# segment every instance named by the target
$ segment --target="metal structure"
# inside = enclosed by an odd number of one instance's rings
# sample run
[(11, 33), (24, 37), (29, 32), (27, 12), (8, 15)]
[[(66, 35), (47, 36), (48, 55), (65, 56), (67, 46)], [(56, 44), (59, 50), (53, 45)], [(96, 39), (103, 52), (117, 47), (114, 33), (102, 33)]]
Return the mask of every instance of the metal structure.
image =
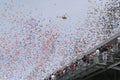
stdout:
[[(114, 51), (110, 53), (109, 53), (107, 62), (101, 61), (101, 57), (99, 57), (99, 62), (96, 63), (93, 59), (93, 61), (91, 65), (83, 66), (86, 64), (81, 62), (82, 63), (81, 66), (75, 68), (77, 69), (73, 70), (72, 70), (62, 76), (56, 79), (59, 80), (74, 80), (78, 78), (80, 79), (78, 80), (86, 80), (92, 77), (108, 70), (111, 69), (119, 70), (120, 72), (120, 67), (117, 66), (120, 64), (120, 49), (119, 49), (116, 47), (114, 47)], [(96, 48), (107, 45), (109, 45), (107, 44), (112, 45), (113, 43), (117, 43), (118, 41), (118, 39), (117, 39), (120, 35), (120, 33), (117, 34), (104, 42), (101, 44), (97, 46), (93, 49), (88, 52), (89, 53), (90, 53), (96, 50)]]
[[(75, 67), (75, 68), (74, 70), (70, 70), (66, 73), (61, 76), (59, 76), (55, 79), (58, 80), (89, 80), (90, 78), (95, 76), (108, 70), (111, 69), (120, 71), (120, 67), (117, 65), (120, 65), (120, 48), (117, 47), (118, 44), (118, 37), (120, 37), (120, 33), (117, 34), (109, 39), (105, 41), (91, 50), (90, 50), (85, 54), (89, 53), (88, 54), (92, 52), (95, 52), (96, 49), (102, 46), (108, 45), (112, 45), (116, 43), (117, 43), (117, 45), (113, 45), (115, 46), (111, 49), (114, 49), (110, 52), (108, 52), (106, 53), (110, 55), (106, 56), (108, 57), (107, 61), (102, 60), (102, 56), (101, 55), (97, 56), (99, 60), (97, 63), (96, 60), (93, 58), (90, 63), (91, 64), (88, 64), (84, 63), (81, 59), (80, 62), (79, 66)], [(45, 79), (48, 80), (50, 79)]]

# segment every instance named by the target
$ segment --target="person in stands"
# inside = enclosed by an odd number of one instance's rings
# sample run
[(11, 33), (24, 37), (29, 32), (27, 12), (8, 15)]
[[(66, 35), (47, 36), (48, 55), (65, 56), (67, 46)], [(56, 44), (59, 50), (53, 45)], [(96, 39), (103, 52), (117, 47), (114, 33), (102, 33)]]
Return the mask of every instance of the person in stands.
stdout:
[(100, 51), (98, 47), (95, 52), (94, 61), (94, 63), (97, 63), (95, 64), (99, 63), (99, 57)]
[(102, 58), (104, 63), (106, 64), (107, 60), (108, 52), (108, 46), (104, 46), (106, 47), (103, 47), (102, 52), (102, 57), (104, 58)]
[(90, 65), (90, 54), (88, 54), (87, 53), (86, 58), (87, 65)]
[(90, 65), (91, 64), (93, 64), (94, 52), (93, 52), (89, 54)]
[(71, 65), (71, 69), (74, 70), (76, 65), (74, 64), (76, 63), (72, 63)]
[(86, 56), (84, 55), (82, 59), (84, 63), (85, 62), (88, 60), (86, 60)]
[(51, 80), (56, 80), (56, 77), (53, 73), (51, 76)]
[(96, 55), (99, 56), (100, 55), (100, 51), (98, 47), (96, 50)]
[(105, 46), (101, 49), (101, 53), (107, 51), (108, 51), (108, 47), (106, 46)]

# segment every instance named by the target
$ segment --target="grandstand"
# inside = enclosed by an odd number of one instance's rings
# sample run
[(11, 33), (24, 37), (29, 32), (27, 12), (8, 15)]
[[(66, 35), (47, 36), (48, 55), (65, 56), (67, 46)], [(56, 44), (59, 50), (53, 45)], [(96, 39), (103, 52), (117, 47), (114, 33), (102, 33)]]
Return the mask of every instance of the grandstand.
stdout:
[[(90, 80), (90, 78), (96, 76), (94, 75), (98, 75), (102, 73), (111, 69), (120, 71), (120, 65), (119, 67), (120, 63), (120, 48), (115, 46), (117, 45), (118, 47), (118, 43), (120, 43), (119, 41), (120, 33), (117, 34), (104, 42), (101, 44), (95, 47), (95, 48), (85, 54), (91, 54), (89, 53), (95, 52), (95, 50), (99, 47), (109, 45), (109, 46), (115, 44), (117, 44), (113, 46), (115, 47), (112, 47), (113, 51), (111, 52), (107, 51), (108, 57), (107, 61), (105, 62), (106, 61), (102, 60), (102, 56), (98, 55), (100, 56), (98, 56), (99, 60), (97, 63), (95, 58), (94, 60), (95, 57), (94, 56), (92, 60), (89, 61), (91, 61), (89, 65), (84, 66), (84, 64), (87, 64), (79, 60), (79, 62), (78, 60), (76, 64), (76, 62), (74, 62), (76, 66), (75, 67), (74, 69), (71, 68), (67, 71), (67, 69), (65, 69), (66, 71), (63, 73), (53, 73), (57, 75), (56, 78), (56, 80)], [(82, 64), (78, 64), (78, 61), (79, 63), (83, 63)], [(64, 71), (64, 69), (63, 67), (62, 71)], [(62, 74), (58, 76), (57, 74)], [(48, 80), (50, 79), (46, 79), (44, 80)], [(82, 66), (79, 66), (80, 65)]]
[(119, 53), (120, 21), (120, 0), (72, 0), (74, 1), (66, 0), (9, 0), (0, 0), (0, 80), (93, 80), (94, 77), (98, 76), (103, 73), (107, 72), (111, 72), (115, 70), (119, 71), (120, 59)]
[[(105, 7), (106, 12), (105, 16), (103, 13), (102, 20), (100, 16), (101, 22), (103, 19), (102, 26), (104, 26), (103, 30), (104, 28), (104, 32), (105, 30), (104, 36), (105, 34), (110, 37), (104, 41), (103, 41), (93, 48), (84, 53), (85, 56), (82, 58), (82, 57), (78, 55), (79, 57), (72, 61), (70, 64), (55, 72), (45, 79), (48, 80), (49, 80), (49, 79), (51, 75), (51, 80), (52, 80), (52, 75), (53, 76), (55, 77), (56, 75), (56, 80), (92, 80), (91, 76), (92, 77), (94, 78), (94, 76), (99, 75), (108, 71), (112, 69), (113, 70), (118, 70), (119, 73), (120, 69), (120, 55), (119, 48), (115, 46), (118, 46), (119, 42), (120, 33), (117, 33), (115, 34), (113, 31), (114, 28), (117, 27), (118, 27), (118, 32), (119, 32), (119, 25), (115, 25), (120, 23), (115, 23), (112, 21), (120, 20), (119, 18), (120, 16), (115, 17), (116, 11), (120, 11), (120, 4), (119, 0), (113, 1), (114, 0), (110, 0), (112, 1), (107, 4), (108, 6)], [(97, 55), (98, 59), (96, 59), (96, 56), (92, 57), (92, 60), (91, 57), (95, 52), (95, 50), (99, 49), (104, 48), (103, 51), (107, 46), (111, 46), (113, 50), (114, 51), (110, 51), (111, 49), (111, 47), (109, 51), (109, 48), (107, 52), (106, 50), (105, 53), (100, 51), (100, 55)], [(76, 53), (80, 53), (81, 51), (79, 50), (80, 46), (79, 44), (81, 44), (80, 40), (78, 38), (78, 41), (76, 41), (77, 46), (75, 47), (75, 51)], [(118, 80), (116, 79), (120, 77), (119, 76), (114, 79), (114, 80)], [(82, 60), (84, 59), (83, 58), (85, 58), (86, 58), (86, 60)], [(85, 51), (84, 49), (83, 53)], [(106, 58), (107, 58), (106, 61), (105, 58)], [(116, 74), (119, 75), (119, 74), (120, 73)], [(107, 79), (107, 77), (104, 78)], [(90, 57), (90, 62), (89, 60)], [(103, 59), (104, 57), (104, 60), (101, 59)], [(87, 59), (87, 63), (86, 62), (86, 61)], [(114, 34), (113, 36), (113, 32)], [(98, 79), (97, 77), (96, 79)], [(53, 79), (54, 80), (54, 77)]]

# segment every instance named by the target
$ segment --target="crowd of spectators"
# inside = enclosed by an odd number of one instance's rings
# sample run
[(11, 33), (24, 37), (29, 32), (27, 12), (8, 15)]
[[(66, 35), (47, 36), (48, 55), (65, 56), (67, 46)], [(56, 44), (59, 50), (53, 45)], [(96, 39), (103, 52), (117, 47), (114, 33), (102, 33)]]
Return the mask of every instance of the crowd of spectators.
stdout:
[(113, 63), (113, 59), (114, 57), (112, 56), (120, 50), (120, 45), (119, 47), (120, 43), (120, 37), (116, 38), (118, 39), (117, 42), (112, 43), (108, 44), (105, 44), (105, 45), (98, 48), (93, 52), (85, 55), (81, 58), (83, 59), (76, 59), (76, 61), (71, 63), (72, 64), (68, 65), (64, 68), (63, 68), (60, 70), (52, 74), (47, 78), (44, 80), (59, 80), (65, 77), (70, 76), (73, 74), (69, 75), (67, 74), (71, 73), (75, 74), (72, 72), (76, 70), (77, 73), (78, 68), (81, 68), (81, 69), (78, 69), (82, 71), (82, 69), (83, 68), (86, 68), (87, 70), (87, 66), (89, 66), (93, 64), (105, 63), (103, 64), (106, 65), (109, 60), (110, 62), (110, 59)]
[[(12, 0), (6, 1), (8, 0), (1, 0), (0, 7), (0, 61), (0, 79), (5, 80), (42, 80), (48, 75), (52, 73), (53, 73), (51, 77), (53, 80), (56, 76), (57, 75), (62, 76), (61, 74), (65, 74), (67, 72), (72, 69), (72, 70), (76, 69), (76, 66), (82, 66), (81, 64), (84, 62), (89, 64), (84, 64), (84, 66), (88, 65), (91, 63), (89, 59), (92, 59), (93, 55), (95, 55), (95, 53), (91, 53), (88, 55), (84, 55), (84, 53), (95, 46), (99, 44), (106, 39), (109, 38), (119, 32), (120, 28), (120, 26), (114, 29), (110, 29), (111, 33), (110, 35), (106, 34), (106, 30), (107, 29), (102, 26), (98, 26), (100, 25), (99, 21), (100, 17), (102, 17), (100, 13), (104, 6), (101, 6), (103, 1), (101, 1), (101, 3), (97, 5), (96, 2), (100, 0), (88, 0), (90, 1), (92, 6), (90, 8), (88, 4), (88, 14), (85, 11), (85, 14), (87, 14), (83, 19), (80, 13), (84, 14), (84, 11), (79, 13), (76, 8), (76, 12), (70, 10), (72, 14), (71, 16), (69, 13), (69, 7), (66, 11), (65, 15), (61, 18), (57, 17), (60, 15), (63, 15), (64, 10), (61, 14), (49, 14), (49, 10), (45, 16), (44, 12), (40, 12), (44, 9), (41, 10), (41, 5), (37, 6), (37, 8), (35, 4), (28, 4), (27, 1)], [(65, 67), (62, 72), (61, 70), (56, 73), (56, 74), (55, 76), (53, 72), (62, 68)], [(75, 62), (71, 61), (76, 60), (76, 56), (83, 59), (79, 59)], [(33, 3), (38, 1), (40, 0), (31, 1), (33, 0), (27, 0)], [(45, 3), (52, 6), (52, 2), (50, 3)], [(99, 51), (97, 49), (96, 53), (99, 55)], [(85, 0), (85, 3), (89, 1)], [(57, 7), (54, 5), (55, 7), (51, 9), (53, 9)], [(68, 64), (72, 62), (72, 64), (68, 65)], [(67, 66), (69, 68), (66, 68), (66, 64)], [(54, 0), (50, 0), (53, 1), (54, 4)], [(32, 5), (32, 9), (31, 7), (30, 5)], [(76, 39), (78, 40), (76, 43)], [(60, 0), (63, 1), (64, 3), (64, 0)]]

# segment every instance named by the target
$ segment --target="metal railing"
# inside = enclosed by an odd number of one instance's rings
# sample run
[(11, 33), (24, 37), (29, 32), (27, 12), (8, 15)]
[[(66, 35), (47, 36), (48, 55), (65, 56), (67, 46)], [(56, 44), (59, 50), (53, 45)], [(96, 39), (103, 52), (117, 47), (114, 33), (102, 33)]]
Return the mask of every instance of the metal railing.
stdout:
[[(109, 52), (105, 52), (101, 53), (102, 54), (98, 56), (94, 56), (92, 59), (91, 58), (89, 62), (84, 62), (81, 60), (78, 62), (81, 64), (75, 64), (78, 65), (74, 68), (76, 69), (71, 69), (67, 72), (61, 76), (57, 77), (56, 80), (68, 80), (73, 78), (71, 77), (76, 78), (74, 76), (78, 74), (82, 75), (83, 77), (82, 73), (85, 72), (87, 71), (85, 70), (89, 70), (89, 69), (94, 67), (94, 69), (98, 69), (105, 68), (101, 66), (109, 66), (110, 61), (112, 63), (114, 63), (114, 58), (115, 58), (117, 57), (113, 57), (119, 52), (117, 51), (120, 51), (120, 49), (118, 50), (116, 50), (112, 52), (107, 51)], [(106, 60), (103, 58), (106, 57), (105, 54), (108, 54)]]

